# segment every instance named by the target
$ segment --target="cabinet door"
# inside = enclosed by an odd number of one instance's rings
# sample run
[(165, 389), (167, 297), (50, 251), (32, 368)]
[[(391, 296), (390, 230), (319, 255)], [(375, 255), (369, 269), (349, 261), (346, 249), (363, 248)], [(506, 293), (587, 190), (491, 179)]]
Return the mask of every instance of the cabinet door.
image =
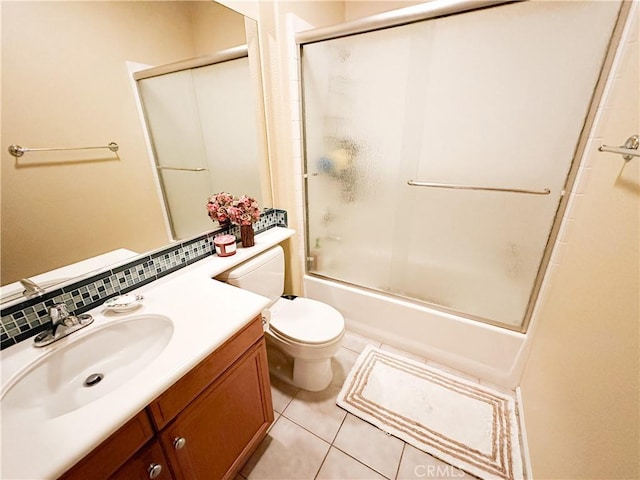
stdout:
[(148, 406), (149, 410), (157, 431), (161, 431), (168, 424), (196, 398), (215, 382), (257, 342), (262, 339), (264, 335), (261, 317), (257, 316), (248, 324), (228, 340)]
[(244, 463), (265, 435), (267, 429), (273, 420), (272, 405), (264, 338), (252, 347), (212, 385), (206, 390), (161, 433), (162, 444), (171, 464), (173, 472), (177, 479), (201, 480), (231, 478)]
[(168, 464), (158, 441), (155, 439), (143, 448), (129, 460), (113, 475), (108, 480), (146, 480), (150, 479), (161, 480), (173, 480)]
[(117, 431), (61, 477), (61, 480), (103, 480), (109, 478), (130, 458), (153, 437), (154, 433), (146, 411), (142, 411)]

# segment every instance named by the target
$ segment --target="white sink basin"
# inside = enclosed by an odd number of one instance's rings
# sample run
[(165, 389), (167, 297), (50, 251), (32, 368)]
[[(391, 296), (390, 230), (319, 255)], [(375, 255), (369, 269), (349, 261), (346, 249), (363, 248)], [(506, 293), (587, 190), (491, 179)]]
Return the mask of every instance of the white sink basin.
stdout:
[[(168, 317), (157, 315), (139, 315), (92, 329), (74, 339), (70, 335), (68, 343), (53, 347), (52, 351), (20, 372), (3, 393), (1, 401), (3, 415), (28, 411), (44, 418), (54, 418), (75, 410), (113, 391), (130, 380), (161, 353), (173, 335), (173, 323)], [(96, 382), (96, 377), (88, 378), (95, 373), (104, 376)]]

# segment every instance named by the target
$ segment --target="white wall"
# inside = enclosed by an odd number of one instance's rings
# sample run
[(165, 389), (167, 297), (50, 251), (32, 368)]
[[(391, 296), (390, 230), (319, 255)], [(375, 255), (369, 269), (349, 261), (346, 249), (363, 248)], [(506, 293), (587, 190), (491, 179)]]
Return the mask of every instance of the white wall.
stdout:
[(533, 325), (531, 349), (521, 387), (533, 476), (538, 479), (620, 478), (639, 479), (639, 379), (640, 257), (640, 157), (625, 164), (620, 155), (597, 152), (600, 144), (619, 145), (630, 135), (640, 133), (640, 95), (638, 35), (638, 2), (632, 15), (633, 22), (622, 40), (622, 47), (597, 115), (590, 139), (552, 259), (550, 281), (539, 309), (537, 324)]

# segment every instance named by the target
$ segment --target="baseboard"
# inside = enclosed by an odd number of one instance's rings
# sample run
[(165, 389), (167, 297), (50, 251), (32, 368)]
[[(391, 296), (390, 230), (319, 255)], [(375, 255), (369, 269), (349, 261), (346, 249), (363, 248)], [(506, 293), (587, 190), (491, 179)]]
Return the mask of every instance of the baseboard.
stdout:
[(515, 390), (516, 396), (519, 423), (521, 438), (521, 450), (525, 479), (530, 480), (534, 480), (530, 456), (529, 455), (529, 450), (525, 420), (521, 389), (518, 385)]

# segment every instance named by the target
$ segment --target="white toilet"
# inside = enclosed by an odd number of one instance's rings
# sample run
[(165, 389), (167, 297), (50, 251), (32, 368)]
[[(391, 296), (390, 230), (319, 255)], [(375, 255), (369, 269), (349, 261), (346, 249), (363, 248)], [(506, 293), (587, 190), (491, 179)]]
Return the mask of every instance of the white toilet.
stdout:
[(232, 285), (251, 291), (269, 298), (272, 302), (263, 313), (270, 369), (272, 374), (300, 388), (311, 391), (324, 390), (332, 381), (331, 359), (338, 349), (345, 332), (344, 317), (334, 308), (321, 302), (301, 297), (290, 299), (281, 297), (284, 287), (284, 255), (281, 246), (276, 246), (223, 273), (216, 278)]

